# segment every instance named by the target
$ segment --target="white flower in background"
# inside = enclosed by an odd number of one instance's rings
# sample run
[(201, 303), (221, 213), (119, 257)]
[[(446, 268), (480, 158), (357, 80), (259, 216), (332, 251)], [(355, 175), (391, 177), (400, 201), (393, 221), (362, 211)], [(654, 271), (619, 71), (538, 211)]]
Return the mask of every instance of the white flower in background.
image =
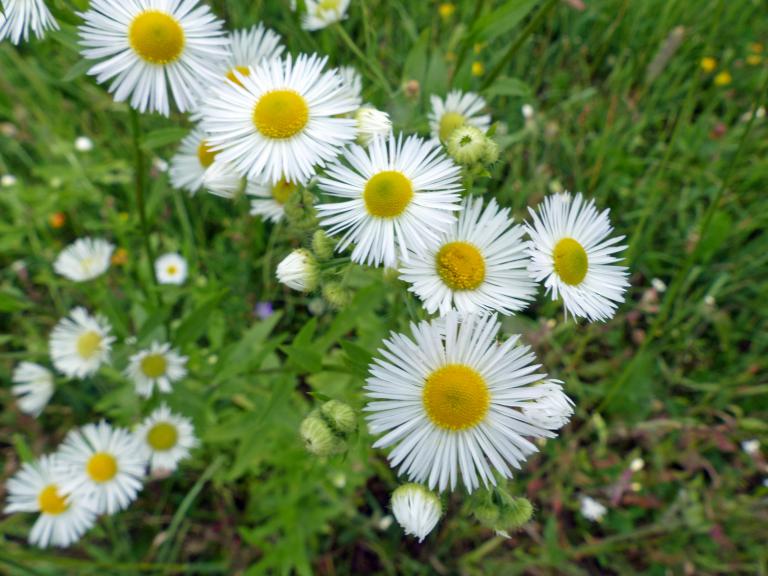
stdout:
[(169, 167), (169, 163), (163, 159), (155, 156), (152, 160), (152, 169), (158, 172), (163, 173), (167, 172)]
[(436, 526), (442, 515), (442, 506), (438, 496), (419, 484), (411, 483), (399, 486), (393, 493), (391, 499), (391, 505), (394, 517), (407, 535), (417, 537), (420, 543)]
[(741, 446), (743, 451), (748, 455), (752, 457), (756, 456), (760, 451), (761, 442), (757, 439), (749, 439), (741, 442)]
[(81, 152), (88, 152), (92, 151), (94, 146), (93, 141), (89, 137), (85, 136), (80, 136), (75, 139), (74, 143), (74, 147), (76, 151)]
[(349, 97), (358, 101), (362, 101), (362, 77), (355, 67), (347, 65), (348, 66), (340, 66), (337, 71), (341, 77), (342, 84)]
[(11, 389), (13, 395), (17, 397), (17, 405), (22, 412), (38, 417), (49, 401), (54, 392), (54, 381), (53, 374), (46, 368), (37, 364), (29, 362), (21, 362), (14, 370), (12, 377), (13, 385)]
[(61, 488), (63, 492), (81, 500), (99, 514), (111, 514), (124, 509), (134, 500), (141, 489), (145, 471), (145, 462), (140, 441), (126, 429), (113, 427), (104, 420), (96, 424), (89, 424), (69, 432), (59, 450), (57, 463), (60, 469), (58, 476), (61, 480)]
[[(205, 178), (209, 172), (216, 171), (216, 178), (224, 180), (224, 184), (235, 187), (239, 186), (240, 178), (234, 170), (226, 164), (216, 161), (217, 152), (211, 149), (205, 133), (199, 128), (194, 128), (182, 141), (177, 152), (171, 159), (170, 174), (170, 179), (173, 186), (178, 189), (182, 189), (194, 195), (205, 185), (210, 186), (210, 182), (206, 185)], [(218, 187), (214, 181), (214, 188)]]
[(184, 283), (187, 277), (187, 262), (179, 253), (167, 253), (157, 258), (155, 262), (155, 274), (157, 279), (160, 284), (167, 284), (180, 285)]
[(442, 314), (453, 308), (460, 312), (495, 311), (508, 314), (524, 309), (535, 294), (536, 285), (528, 275), (527, 241), (523, 240), (524, 228), (513, 224), (509, 209), (500, 209), (493, 198), (484, 209), (482, 198), (465, 199), (457, 222), (442, 236), (438, 243), (431, 245), (423, 252), (412, 255), (408, 262), (400, 265), (401, 279), (411, 284), (409, 289), (421, 299), (426, 310), (431, 313), (438, 311)]
[(163, 470), (172, 471), (176, 469), (179, 462), (189, 456), (190, 450), (197, 446), (199, 442), (195, 436), (193, 425), (189, 419), (172, 413), (164, 403), (155, 410), (137, 427), (135, 434), (141, 443), (145, 459), (149, 462), (151, 471), (155, 472)]
[(241, 189), (243, 184), (243, 180), (230, 164), (220, 161), (212, 164), (205, 173), (203, 180), (203, 187), (210, 193), (216, 196), (229, 199), (234, 198)]
[(573, 198), (567, 193), (548, 196), (537, 211), (528, 208), (534, 223), (526, 223), (526, 228), (532, 240), (529, 250), (531, 261), (529, 272), (537, 282), (542, 282), (554, 301), (562, 296), (566, 314), (587, 318), (591, 321), (602, 321), (610, 319), (615, 313), (618, 303), (623, 302), (625, 289), (629, 286), (626, 267), (615, 265), (620, 259), (614, 255), (626, 247), (620, 244), (624, 236), (608, 238), (613, 230), (609, 220), (609, 210), (598, 212), (593, 201), (586, 202), (580, 193)]
[(580, 512), (583, 517), (592, 522), (601, 522), (607, 512), (607, 508), (602, 504), (589, 496), (581, 495), (579, 499), (580, 505)]
[(666, 291), (667, 287), (666, 283), (662, 280), (658, 278), (654, 278), (650, 281), (652, 286), (657, 292), (662, 293)]
[(323, 71), (327, 59), (301, 54), (297, 58), (273, 59), (251, 68), (248, 76), (234, 70), (238, 83), (230, 82), (212, 88), (212, 94), (203, 107), (203, 128), (209, 133), (209, 143), (223, 161), (231, 163), (238, 172), (250, 180), (261, 178), (274, 182), (284, 177), (290, 181), (305, 181), (312, 177), (316, 167), (336, 157), (342, 147), (355, 138), (355, 123), (353, 119), (337, 117), (355, 111), (359, 106), (359, 101), (349, 97), (342, 86), (340, 77), (335, 70)]
[(96, 514), (79, 499), (64, 495), (61, 488), (61, 477), (58, 473), (57, 455), (44, 456), (32, 463), (25, 463), (17, 473), (7, 481), (6, 487), (7, 493), (5, 513), (28, 512), (39, 512), (39, 515), (29, 535), (29, 543), (42, 548), (50, 546), (66, 547), (79, 540), (85, 532), (94, 525)]
[(564, 392), (560, 380), (548, 380), (538, 385), (543, 394), (534, 401), (526, 404), (522, 409), (523, 414), (527, 417), (530, 422), (539, 427), (551, 430), (557, 430), (568, 424), (574, 412), (573, 402)]
[(11, 187), (13, 186), (18, 182), (15, 176), (11, 174), (4, 174), (0, 179), (0, 185), (4, 187)]
[(432, 108), (429, 117), (431, 131), (433, 138), (446, 142), (455, 128), (467, 125), (473, 126), (485, 132), (489, 129), (491, 120), (490, 115), (480, 113), (486, 106), (485, 100), (477, 94), (471, 92), (465, 93), (455, 90), (448, 93), (445, 100), (433, 94), (430, 99)]
[(294, 193), (299, 190), (300, 183), (290, 182), (284, 179), (281, 179), (274, 184), (264, 181), (249, 181), (246, 187), (246, 194), (252, 198), (251, 204), (250, 215), (259, 216), (272, 222), (278, 222), (283, 219), (285, 212), (284, 206)]
[(412, 339), (402, 334), (394, 334), (385, 342), (381, 354), (369, 367), (370, 374), (365, 387), (369, 402), (365, 409), (371, 433), (382, 436), (373, 444), (376, 449), (395, 445), (388, 458), (390, 465), (412, 481), (427, 484), (430, 488), (455, 489), (459, 477), (469, 493), (481, 485), (496, 484), (497, 476), (511, 478), (511, 468), (519, 468), (528, 456), (538, 450), (528, 438), (551, 438), (557, 436), (553, 431), (526, 415), (525, 409), (548, 394), (547, 387), (532, 385), (545, 379), (528, 346), (518, 345), (519, 335), (500, 343), (496, 340), (501, 325), (494, 316), (471, 314), (461, 316), (453, 311), (438, 320), (411, 325)]
[(339, 22), (346, 18), (346, 14), (351, 0), (305, 0), (305, 3), (307, 11), (302, 20), (302, 28), (311, 31), (322, 29), (336, 22)]
[(179, 354), (176, 350), (172, 350), (169, 343), (162, 344), (154, 342), (150, 347), (131, 356), (129, 363), (125, 373), (134, 383), (137, 394), (146, 398), (150, 397), (156, 386), (161, 393), (169, 393), (172, 389), (171, 385), (186, 376), (186, 365), (188, 358)]
[(69, 317), (63, 318), (54, 328), (51, 334), (49, 343), (50, 353), (54, 367), (60, 372), (70, 377), (83, 378), (94, 374), (101, 365), (109, 361), (111, 346), (115, 339), (111, 334), (111, 326), (105, 318), (99, 315), (91, 316), (83, 307), (77, 307), (71, 311)]
[(317, 205), (322, 227), (327, 227), (329, 236), (344, 233), (337, 247), (339, 252), (351, 244), (355, 244), (351, 257), (354, 262), (377, 266), (396, 267), (399, 257), (407, 262), (410, 249), (416, 253), (422, 252), (435, 243), (455, 222), (454, 212), (460, 209), (461, 171), (434, 142), (427, 142), (413, 135), (404, 139), (401, 135), (395, 138), (373, 140), (367, 149), (352, 143), (344, 153), (347, 164), (337, 161), (329, 166), (319, 181), (322, 191), (342, 201)]
[(0, 0), (2, 7), (0, 11), (0, 41), (8, 39), (15, 45), (28, 41), (31, 31), (38, 38), (43, 37), (47, 29), (59, 29), (58, 25), (42, 0)]
[(535, 112), (534, 107), (529, 104), (524, 104), (521, 109), (521, 112), (525, 120), (529, 120), (533, 119)]
[(369, 106), (363, 106), (357, 110), (354, 117), (357, 124), (357, 142), (366, 147), (373, 138), (389, 138), (392, 134), (392, 123), (388, 114), (373, 107)]
[(171, 99), (180, 112), (189, 111), (203, 94), (206, 84), (217, 79), (220, 62), (226, 58), (229, 39), (224, 35), (223, 22), (215, 17), (208, 7), (193, 0), (91, 0), (88, 11), (80, 15), (86, 22), (78, 28), (84, 58), (99, 61), (88, 71), (100, 83), (110, 82), (109, 89), (118, 103), (130, 99), (130, 106), (142, 112), (158, 112), (166, 116), (170, 113)]
[(318, 277), (318, 267), (314, 257), (308, 250), (302, 249), (296, 249), (280, 262), (277, 267), (276, 274), (278, 281), (294, 290), (306, 292), (311, 292), (317, 287)]
[(114, 245), (102, 239), (96, 239), (85, 237), (77, 240), (60, 252), (54, 264), (55, 272), (75, 282), (87, 281), (95, 278), (107, 271), (111, 263), (111, 257), (114, 250)]

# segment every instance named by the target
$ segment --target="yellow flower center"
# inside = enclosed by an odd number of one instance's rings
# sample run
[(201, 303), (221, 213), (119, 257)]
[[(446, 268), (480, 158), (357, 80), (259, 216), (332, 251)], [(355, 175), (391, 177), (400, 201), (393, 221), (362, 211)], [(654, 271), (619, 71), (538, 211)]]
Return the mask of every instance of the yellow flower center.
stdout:
[(178, 59), (182, 52), (185, 44), (185, 36), (184, 31), (179, 22), (169, 14), (156, 10), (146, 10), (137, 16), (130, 25), (128, 34), (129, 42), (134, 51), (144, 60), (153, 64), (168, 64)]
[(297, 184), (282, 179), (272, 186), (271, 195), (276, 202), (282, 205), (286, 203), (290, 197), (297, 189)]
[(436, 256), (436, 265), (438, 273), (446, 285), (453, 290), (474, 290), (481, 285), (485, 277), (485, 261), (479, 249), (470, 243), (458, 241), (448, 243), (441, 247)]
[(103, 452), (97, 452), (91, 456), (86, 466), (87, 472), (93, 481), (100, 483), (106, 482), (112, 479), (117, 473), (117, 462), (113, 455)]
[(571, 238), (563, 238), (557, 244), (554, 249), (553, 257), (555, 270), (562, 281), (569, 285), (577, 285), (581, 283), (586, 275), (588, 268), (588, 257), (586, 251), (579, 242)]
[(443, 142), (447, 141), (454, 130), (464, 125), (465, 119), (462, 114), (455, 112), (447, 112), (440, 118), (439, 129), (439, 137)]
[(92, 358), (95, 354), (99, 352), (101, 348), (102, 338), (100, 334), (94, 331), (88, 331), (79, 336), (76, 343), (77, 352), (80, 357), (86, 360)]
[(300, 132), (307, 124), (309, 117), (309, 108), (304, 98), (294, 90), (286, 89), (284, 90), (275, 90), (265, 93), (257, 102), (253, 111), (253, 122), (258, 131), (265, 136), (274, 139), (284, 139), (289, 138)]
[(162, 376), (166, 373), (167, 365), (167, 359), (161, 354), (148, 354), (140, 361), (140, 368), (146, 377), (154, 379)]
[(69, 508), (65, 498), (60, 495), (55, 484), (49, 484), (39, 493), (38, 500), (40, 511), (45, 514), (56, 515), (63, 513)]
[(166, 451), (171, 449), (177, 444), (178, 434), (176, 427), (169, 423), (165, 422), (159, 422), (152, 427), (147, 434), (147, 442), (155, 451)]
[(250, 76), (250, 71), (249, 67), (245, 66), (236, 66), (227, 72), (226, 77), (233, 82), (242, 87), (244, 87), (240, 81), (235, 74), (235, 70), (244, 76)]
[(197, 149), (197, 154), (199, 162), (202, 167), (207, 168), (214, 162), (215, 158), (218, 153), (218, 151), (212, 149), (208, 146), (207, 141), (203, 139), (200, 142)]
[(318, 5), (318, 10), (322, 12), (327, 11), (334, 11), (338, 10), (339, 6), (339, 0), (321, 0)]
[(171, 276), (172, 276), (176, 275), (177, 271), (177, 267), (174, 265), (169, 265), (166, 270), (167, 274)]
[(389, 170), (380, 172), (371, 177), (366, 184), (363, 195), (364, 200), (368, 213), (373, 216), (385, 218), (392, 218), (401, 214), (407, 207), (414, 195), (412, 183), (405, 175), (398, 171)]
[(490, 406), (490, 393), (483, 377), (476, 371), (468, 366), (461, 364), (449, 364), (431, 373), (426, 380), (422, 394), (422, 400), (429, 419), (436, 425), (442, 428), (454, 431), (463, 430), (474, 426), (483, 420)]

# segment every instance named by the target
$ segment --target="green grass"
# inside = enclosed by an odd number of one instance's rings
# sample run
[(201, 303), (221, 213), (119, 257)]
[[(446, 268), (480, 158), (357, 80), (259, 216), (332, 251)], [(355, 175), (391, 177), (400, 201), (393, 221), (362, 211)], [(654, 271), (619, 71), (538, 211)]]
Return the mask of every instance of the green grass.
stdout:
[[(355, 64), (365, 76), (365, 99), (390, 112), (397, 130), (427, 132), (428, 96), (451, 88), (482, 90), (489, 101), (503, 153), (490, 178), (475, 178), (472, 191), (495, 197), (521, 217), (550, 190), (580, 190), (611, 210), (614, 227), (628, 238), (632, 289), (616, 317), (605, 325), (564, 322), (561, 308), (540, 296), (536, 307), (506, 321), (506, 332), (520, 332), (577, 403), (576, 418), (510, 482), (510, 492), (531, 498), (536, 516), (507, 541), (478, 526), (467, 514), (458, 492), (446, 500), (448, 514), (423, 546), (403, 537), (398, 527), (380, 528), (397, 478), (363, 432), (344, 456), (321, 461), (306, 454), (296, 433), (301, 419), (325, 395), (361, 407), (366, 364), (387, 333), (423, 315), (400, 282), (377, 271), (354, 270), (348, 278), (356, 293), (350, 306), (336, 313), (317, 299), (284, 290), (274, 279), (275, 264), (305, 237), (284, 227), (271, 228), (248, 216), (244, 198), (229, 202), (204, 194), (191, 198), (171, 188), (165, 175), (153, 168), (146, 197), (150, 237), (143, 236), (134, 195), (134, 154), (128, 111), (86, 76), (75, 46), (75, 17), (65, 1), (52, 4), (64, 30), (17, 49), (6, 42), (0, 45), (0, 173), (14, 173), (19, 185), (0, 189), (0, 376), (5, 383), (21, 358), (47, 363), (47, 336), (56, 321), (77, 303), (106, 313), (120, 338), (136, 335), (140, 344), (169, 337), (190, 356), (190, 376), (177, 386), (168, 404), (194, 419), (204, 447), (171, 478), (150, 482), (131, 509), (100, 523), (81, 543), (65, 552), (38, 551), (25, 545), (30, 518), (18, 515), (0, 518), (0, 569), (12, 574), (244, 573), (249, 574), (768, 574), (768, 490), (766, 457), (751, 458), (740, 449), (740, 441), (757, 437), (768, 447), (768, 305), (768, 123), (753, 112), (766, 102), (767, 62), (748, 65), (749, 44), (768, 40), (765, 3), (756, 1), (592, 0), (582, 12), (567, 2), (459, 2), (452, 20), (442, 22), (435, 3), (370, 0), (355, 1), (343, 26), (307, 35), (285, 3), (227, 1), (212, 4), (232, 29), (261, 20), (284, 35), (289, 51), (325, 51), (334, 65)], [(52, 451), (69, 428), (102, 417), (127, 426), (147, 412), (119, 372), (128, 354), (120, 348), (112, 367), (90, 381), (63, 381), (40, 420), (23, 417), (13, 407), (8, 385), (0, 388), (0, 449), (3, 479), (15, 471), (20, 457)], [(128, 251), (128, 262), (93, 285), (74, 285), (52, 274), (51, 263), (62, 246), (84, 234), (106, 236)], [(158, 291), (151, 279), (143, 240), (156, 252), (180, 250), (190, 261), (191, 279), (184, 288)], [(168, 160), (188, 123), (182, 118), (141, 117), (142, 154)], [(611, 504), (603, 523), (589, 523), (578, 512), (581, 493)], [(717, 86), (698, 62), (710, 55), (734, 77), (729, 86)], [(253, 305), (269, 299), (280, 313), (265, 321), (253, 320)], [(73, 151), (77, 135), (89, 135), (97, 145), (88, 155)], [(64, 228), (52, 229), (48, 217), (59, 210), (67, 214)], [(475, 78), (468, 71), (472, 60), (484, 62), (487, 76)], [(419, 97), (405, 97), (403, 83), (418, 80)], [(534, 106), (534, 120), (524, 122), (522, 104)], [(661, 294), (650, 287), (656, 277), (669, 287)], [(632, 474), (629, 464), (640, 457), (646, 465)], [(500, 61), (499, 76), (485, 85)]]

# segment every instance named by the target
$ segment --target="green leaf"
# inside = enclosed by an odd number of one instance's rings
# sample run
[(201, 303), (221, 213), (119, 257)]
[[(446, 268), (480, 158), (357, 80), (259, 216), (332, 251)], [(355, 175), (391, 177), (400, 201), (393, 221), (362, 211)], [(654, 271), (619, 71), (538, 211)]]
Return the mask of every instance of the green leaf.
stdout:
[(533, 91), (527, 83), (515, 78), (502, 77), (496, 80), (485, 92), (488, 97), (503, 96), (511, 97), (528, 98), (532, 97)]
[(167, 128), (154, 131), (148, 134), (144, 139), (142, 143), (142, 148), (150, 151), (166, 145), (179, 142), (189, 131), (185, 128)]
[(74, 80), (86, 74), (88, 70), (94, 62), (86, 59), (81, 59), (76, 62), (65, 74), (62, 79), (65, 82), (69, 82)]
[(403, 80), (417, 79), (421, 84), (426, 76), (428, 58), (429, 30), (424, 30), (421, 34), (418, 41), (413, 45), (405, 60), (403, 68)]
[(228, 291), (222, 291), (208, 297), (193, 311), (186, 317), (177, 330), (173, 341), (176, 346), (182, 346), (195, 340), (201, 336), (206, 330), (208, 318)]
[(711, 221), (705, 235), (701, 239), (697, 249), (701, 263), (706, 263), (713, 257), (720, 247), (724, 244), (733, 228), (733, 223), (731, 218), (726, 212), (719, 210), (713, 214)]
[(497, 9), (490, 12), (477, 19), (469, 33), (469, 37), (474, 41), (483, 41), (488, 42), (500, 35), (509, 31), (517, 25), (537, 4), (539, 0), (510, 0)]
[(342, 340), (340, 343), (342, 348), (346, 354), (347, 364), (352, 368), (354, 373), (357, 375), (365, 377), (368, 372), (368, 368), (373, 355), (363, 348), (351, 342)]

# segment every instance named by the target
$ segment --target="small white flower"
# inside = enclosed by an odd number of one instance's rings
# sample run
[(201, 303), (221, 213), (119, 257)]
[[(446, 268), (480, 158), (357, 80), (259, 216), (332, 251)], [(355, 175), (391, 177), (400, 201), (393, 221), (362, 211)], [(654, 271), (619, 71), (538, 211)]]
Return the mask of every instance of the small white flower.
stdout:
[(533, 118), (535, 112), (533, 106), (530, 105), (530, 104), (526, 104), (522, 106), (521, 110), (523, 117), (527, 120), (529, 120)]
[(76, 138), (74, 145), (75, 150), (81, 152), (91, 152), (94, 146), (93, 141), (89, 137), (85, 136), (81, 136)]
[(22, 41), (28, 41), (31, 30), (37, 38), (43, 37), (47, 29), (59, 29), (58, 24), (47, 8), (43, 0), (0, 0), (2, 7), (0, 11), (0, 42), (8, 38), (13, 44), (18, 45)]
[(189, 419), (172, 413), (164, 403), (155, 410), (137, 427), (135, 434), (142, 444), (145, 459), (149, 462), (152, 473), (163, 470), (172, 471), (176, 469), (179, 462), (189, 456), (189, 451), (199, 444), (194, 432), (194, 427)]
[(607, 508), (601, 503), (587, 495), (581, 495), (579, 499), (580, 503), (580, 512), (582, 516), (588, 520), (595, 522), (601, 522), (607, 512)]
[(644, 460), (641, 458), (636, 458), (631, 461), (630, 466), (630, 470), (635, 473), (640, 471), (644, 468), (645, 464)]
[(179, 354), (176, 350), (172, 350), (169, 343), (160, 344), (155, 342), (150, 347), (131, 356), (129, 363), (125, 373), (134, 383), (137, 394), (148, 399), (156, 386), (161, 393), (170, 393), (172, 388), (171, 384), (180, 380), (186, 376), (186, 365), (188, 358)]
[(88, 71), (100, 83), (110, 82), (109, 89), (118, 103), (130, 99), (130, 105), (141, 112), (156, 111), (168, 117), (172, 99), (180, 112), (189, 111), (203, 94), (207, 84), (217, 79), (221, 61), (226, 58), (229, 39), (224, 35), (223, 22), (215, 17), (207, 6), (194, 0), (91, 0), (88, 11), (79, 15), (86, 21), (79, 28), (81, 52), (86, 59), (99, 61)]
[(10, 187), (14, 186), (17, 182), (16, 177), (11, 174), (4, 174), (0, 179), (0, 185), (4, 187)]
[(124, 509), (135, 499), (142, 488), (142, 483), (145, 473), (145, 461), (141, 444), (135, 436), (123, 428), (114, 428), (104, 420), (96, 424), (90, 424), (69, 432), (58, 453), (57, 465), (60, 469), (57, 477), (61, 479), (61, 487), (63, 492), (81, 500), (99, 514), (111, 514)]
[(430, 98), (432, 109), (429, 115), (430, 127), (433, 138), (446, 142), (455, 128), (466, 125), (474, 126), (483, 132), (487, 131), (490, 125), (491, 117), (480, 112), (487, 106), (485, 100), (477, 94), (471, 92), (465, 93), (455, 90), (448, 93), (444, 101), (434, 94)]
[(277, 183), (273, 184), (263, 180), (249, 181), (246, 187), (246, 194), (252, 198), (251, 205), (250, 214), (256, 216), (260, 216), (267, 220), (274, 222), (278, 222), (283, 219), (285, 212), (285, 204), (299, 189), (300, 183), (290, 182), (284, 179), (280, 179)]
[(299, 291), (310, 292), (316, 288), (318, 279), (317, 263), (311, 253), (304, 249), (296, 249), (280, 262), (277, 267), (276, 274), (278, 281), (284, 284), (290, 288)]
[(351, 0), (305, 0), (307, 12), (304, 16), (302, 22), (302, 28), (311, 31), (322, 29), (336, 22), (339, 22), (346, 18), (346, 13)]
[(407, 263), (410, 251), (420, 253), (439, 241), (442, 234), (451, 228), (455, 220), (454, 212), (460, 209), (461, 171), (444, 153), (436, 142), (427, 142), (415, 136), (405, 138), (401, 135), (387, 139), (374, 139), (367, 148), (352, 144), (344, 152), (345, 162), (338, 160), (327, 168), (324, 175), (318, 179), (321, 190), (341, 201), (317, 205), (322, 227), (328, 228), (329, 236), (344, 233), (335, 250), (341, 251), (354, 244), (351, 259), (358, 263), (377, 266), (396, 267), (399, 257)]
[(87, 281), (95, 278), (107, 271), (111, 263), (111, 257), (114, 250), (114, 245), (102, 239), (96, 239), (85, 237), (77, 240), (60, 252), (54, 264), (55, 272), (75, 282)]
[(357, 123), (357, 142), (363, 146), (367, 146), (373, 138), (389, 138), (392, 133), (392, 123), (388, 114), (371, 106), (363, 106), (356, 111), (355, 115), (355, 119)]
[(12, 393), (17, 397), (17, 403), (20, 410), (37, 418), (49, 401), (54, 392), (54, 381), (53, 374), (47, 369), (37, 364), (29, 362), (21, 362), (15, 369), (12, 376), (13, 385), (11, 389)]
[(529, 402), (523, 407), (522, 411), (532, 424), (550, 430), (558, 430), (567, 424), (573, 414), (573, 402), (564, 392), (561, 386), (562, 382), (557, 380), (548, 380), (537, 386), (544, 393), (533, 402)]
[(169, 284), (180, 285), (184, 283), (187, 277), (187, 262), (179, 253), (167, 253), (157, 258), (155, 262), (155, 274), (160, 284)]
[(651, 282), (652, 287), (658, 292), (661, 293), (665, 292), (667, 290), (667, 286), (665, 282), (662, 280), (658, 278), (653, 278)]
[(19, 471), (6, 482), (7, 502), (4, 513), (25, 512), (36, 512), (40, 513), (29, 535), (30, 544), (43, 548), (50, 546), (67, 547), (81, 538), (83, 534), (94, 525), (96, 514), (82, 500), (72, 496), (67, 496), (62, 492), (57, 455), (42, 457), (35, 462), (25, 463)]
[(420, 484), (410, 483), (399, 486), (393, 493), (391, 499), (391, 505), (394, 517), (407, 535), (417, 537), (420, 543), (434, 528), (440, 520), (442, 513), (442, 506), (438, 496)]
[(532, 278), (544, 284), (553, 301), (561, 297), (567, 314), (595, 321), (606, 321), (615, 314), (618, 304), (624, 300), (624, 293), (629, 285), (627, 278), (627, 268), (616, 264), (620, 259), (614, 255), (626, 247), (620, 244), (624, 236), (609, 238), (613, 230), (608, 217), (609, 210), (598, 212), (593, 200), (588, 202), (579, 193), (573, 199), (569, 193), (548, 196), (538, 210), (529, 209), (533, 222), (525, 225), (532, 242), (529, 249), (531, 260), (529, 270)]
[(761, 442), (757, 439), (751, 439), (742, 441), (741, 446), (743, 451), (748, 455), (753, 457), (759, 454)]
[(50, 337), (49, 347), (53, 364), (56, 369), (67, 376), (77, 378), (83, 378), (94, 374), (101, 365), (109, 361), (111, 346), (115, 339), (111, 334), (111, 326), (105, 318), (99, 315), (95, 316), (90, 316), (85, 308), (77, 307), (71, 311), (69, 317), (63, 318), (54, 328)]

